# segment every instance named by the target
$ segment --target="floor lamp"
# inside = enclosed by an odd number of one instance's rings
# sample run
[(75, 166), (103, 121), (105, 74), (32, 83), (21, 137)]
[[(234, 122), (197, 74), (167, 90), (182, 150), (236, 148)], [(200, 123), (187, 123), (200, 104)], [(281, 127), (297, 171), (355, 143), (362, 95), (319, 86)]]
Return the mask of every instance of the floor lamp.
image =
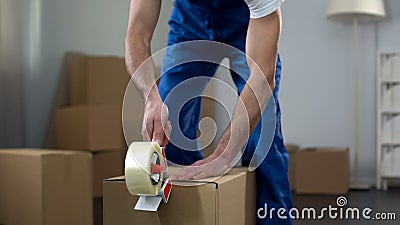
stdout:
[(353, 24), (354, 40), (353, 58), (354, 99), (354, 135), (353, 158), (353, 181), (350, 188), (353, 189), (370, 189), (369, 185), (360, 184), (358, 171), (359, 155), (359, 31), (359, 22), (373, 22), (382, 19), (386, 16), (384, 4), (384, 0), (329, 0), (327, 15), (328, 19), (347, 23), (352, 22)]

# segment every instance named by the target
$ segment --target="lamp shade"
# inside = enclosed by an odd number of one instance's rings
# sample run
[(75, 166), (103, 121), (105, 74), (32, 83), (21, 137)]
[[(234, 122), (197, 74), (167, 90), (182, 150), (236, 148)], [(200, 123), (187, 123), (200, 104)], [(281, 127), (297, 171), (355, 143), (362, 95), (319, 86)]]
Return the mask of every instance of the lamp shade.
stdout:
[(384, 0), (329, 0), (327, 14), (327, 18), (334, 20), (346, 21), (351, 20), (356, 17), (362, 22), (374, 21), (384, 18), (386, 15), (384, 3)]

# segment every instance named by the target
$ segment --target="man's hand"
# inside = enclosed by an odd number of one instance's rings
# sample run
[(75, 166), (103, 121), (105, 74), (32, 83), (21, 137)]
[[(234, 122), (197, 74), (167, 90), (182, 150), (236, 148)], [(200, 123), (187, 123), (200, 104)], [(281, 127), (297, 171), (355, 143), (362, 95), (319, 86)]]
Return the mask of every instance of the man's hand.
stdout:
[(176, 174), (171, 178), (174, 180), (197, 180), (206, 178), (211, 177), (215, 177), (223, 175), (229, 171), (233, 167), (232, 164), (233, 159), (226, 154), (223, 153), (221, 154), (215, 152), (205, 159), (197, 161), (197, 162), (183, 169)]
[(153, 141), (158, 143), (161, 147), (165, 147), (169, 141), (171, 130), (171, 124), (168, 119), (168, 115), (169, 115), (167, 106), (159, 98), (156, 100), (148, 100), (145, 105), (145, 109), (142, 127), (142, 135), (144, 141)]
[(125, 58), (127, 69), (136, 87), (145, 103), (145, 110), (142, 128), (142, 136), (145, 141), (154, 141), (165, 147), (169, 140), (169, 136), (171, 131), (171, 126), (168, 120), (168, 109), (161, 100), (158, 91), (154, 75), (154, 63), (151, 57), (151, 52), (150, 45), (154, 30), (158, 20), (161, 4), (161, 0), (131, 0), (128, 27), (125, 39), (126, 49)]
[(214, 176), (219, 176), (224, 174), (232, 167), (235, 162), (235, 158), (239, 155), (241, 150), (245, 145), (249, 136), (258, 124), (264, 109), (272, 95), (275, 85), (275, 73), (278, 45), (280, 35), (281, 21), (280, 8), (274, 12), (261, 18), (250, 20), (246, 44), (246, 52), (253, 61), (248, 62), (251, 74), (243, 90), (235, 107), (234, 113), (230, 124), (222, 136), (214, 153), (205, 159), (199, 161), (177, 173), (173, 178), (178, 180), (199, 179)]

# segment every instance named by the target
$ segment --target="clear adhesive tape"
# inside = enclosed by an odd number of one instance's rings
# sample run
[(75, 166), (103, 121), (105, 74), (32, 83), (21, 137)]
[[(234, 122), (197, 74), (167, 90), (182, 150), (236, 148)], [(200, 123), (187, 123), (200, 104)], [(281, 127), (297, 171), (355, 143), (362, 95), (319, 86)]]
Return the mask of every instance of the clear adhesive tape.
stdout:
[(152, 174), (152, 165), (159, 165), (163, 168), (165, 168), (164, 162), (161, 149), (158, 143), (152, 142), (133, 142), (130, 146), (127, 152), (125, 160), (125, 177), (126, 185), (128, 190), (132, 195), (155, 196), (158, 194), (161, 189), (163, 180), (163, 173), (156, 174)]

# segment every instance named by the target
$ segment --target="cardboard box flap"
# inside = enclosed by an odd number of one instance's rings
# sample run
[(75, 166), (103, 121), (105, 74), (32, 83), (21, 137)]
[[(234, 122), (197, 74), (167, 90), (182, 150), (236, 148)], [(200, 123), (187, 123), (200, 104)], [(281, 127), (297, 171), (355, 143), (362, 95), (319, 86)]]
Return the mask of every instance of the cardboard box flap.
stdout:
[(221, 184), (227, 183), (231, 181), (232, 180), (236, 179), (241, 176), (245, 176), (245, 172), (232, 172), (220, 177), (212, 177), (199, 180), (172, 180), (173, 184), (177, 185), (186, 186), (193, 186), (205, 184), (213, 184), (215, 185), (215, 189), (218, 189)]
[[(181, 186), (196, 186), (193, 184), (199, 184), (197, 185), (206, 184), (216, 184), (214, 185), (218, 186), (218, 183), (213, 181), (201, 180), (183, 180), (179, 181), (175, 180), (177, 181), (172, 181), (173, 183)], [(112, 182), (125, 182), (125, 176), (118, 176), (120, 177), (115, 177), (106, 179), (103, 181)]]
[(119, 177), (108, 178), (103, 181), (125, 181), (125, 176), (117, 176)]
[[(220, 184), (226, 182), (227, 182), (232, 179), (234, 179), (239, 176), (241, 176), (241, 173), (244, 173), (248, 171), (247, 168), (243, 167), (239, 167), (241, 168), (233, 168), (229, 171), (223, 176), (217, 177), (211, 177), (203, 179), (198, 180), (178, 181), (173, 181), (175, 182), (186, 183), (184, 182), (195, 183), (209, 183)], [(178, 172), (184, 168), (182, 167), (175, 167), (172, 166), (168, 167), (168, 173), (170, 176), (170, 177), (177, 173)]]
[[(172, 225), (182, 225), (186, 224), (197, 225), (228, 225), (232, 224), (243, 225), (250, 225), (256, 223), (256, 215), (255, 177), (255, 173), (248, 172), (247, 168), (242, 168), (238, 169), (234, 168), (230, 173), (217, 179), (213, 178), (198, 181), (179, 181), (180, 184), (186, 182), (193, 185), (192, 186), (174, 185), (171, 196), (167, 204), (161, 204), (157, 212), (145, 212), (132, 209), (139, 197), (130, 195), (126, 187), (123, 177), (117, 177), (109, 179), (104, 182), (104, 225), (112, 225), (116, 224), (121, 225)], [(193, 184), (201, 184), (194, 187)]]
[[(227, 174), (223, 176), (219, 177), (212, 177), (204, 179), (198, 180), (172, 180), (173, 184), (173, 185), (184, 186), (194, 186), (206, 184), (213, 184), (215, 185), (215, 189), (218, 189), (221, 184), (230, 182), (232, 180), (236, 179), (241, 176), (245, 176), (246, 172), (241, 170), (232, 170)], [(118, 176), (120, 177), (116, 177), (105, 179), (105, 181), (110, 182), (125, 182), (125, 176)]]

